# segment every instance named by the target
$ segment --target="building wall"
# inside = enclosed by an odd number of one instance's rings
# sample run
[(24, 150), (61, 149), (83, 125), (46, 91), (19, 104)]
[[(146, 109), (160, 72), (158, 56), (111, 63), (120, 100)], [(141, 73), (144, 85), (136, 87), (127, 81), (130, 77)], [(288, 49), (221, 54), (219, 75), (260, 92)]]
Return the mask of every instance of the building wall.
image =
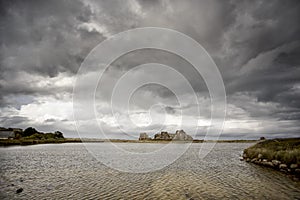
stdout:
[(0, 139), (6, 139), (15, 137), (15, 133), (12, 131), (0, 131)]

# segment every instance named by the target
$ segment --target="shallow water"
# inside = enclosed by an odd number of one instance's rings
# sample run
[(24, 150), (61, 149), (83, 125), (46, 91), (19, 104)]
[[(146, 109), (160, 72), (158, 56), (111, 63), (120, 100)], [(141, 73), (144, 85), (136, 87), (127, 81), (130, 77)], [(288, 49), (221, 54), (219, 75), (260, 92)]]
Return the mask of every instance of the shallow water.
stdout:
[[(0, 160), (0, 199), (300, 199), (300, 184), (281, 173), (270, 169), (244, 162), (239, 160), (240, 152), (252, 144), (244, 143), (218, 143), (214, 148), (204, 159), (200, 159), (198, 155), (199, 150), (203, 144), (192, 144), (188, 151), (172, 164), (158, 171), (147, 173), (125, 173), (110, 168), (104, 165), (96, 159), (88, 152), (83, 144), (72, 144), (52, 144), (16, 147), (0, 148), (1, 155)], [(106, 152), (110, 152), (106, 143), (90, 144), (90, 147), (96, 146)], [(124, 144), (130, 149), (137, 149), (142, 148), (141, 144), (133, 143)], [(21, 193), (16, 195), (16, 190), (21, 187), (25, 190)], [(142, 144), (143, 146), (151, 149), (154, 144)]]

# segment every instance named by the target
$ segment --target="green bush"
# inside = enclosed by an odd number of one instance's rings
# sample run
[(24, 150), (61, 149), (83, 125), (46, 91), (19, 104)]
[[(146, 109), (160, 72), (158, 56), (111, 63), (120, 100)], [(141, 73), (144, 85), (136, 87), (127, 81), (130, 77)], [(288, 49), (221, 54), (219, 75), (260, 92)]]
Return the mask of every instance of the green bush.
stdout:
[(26, 137), (36, 134), (34, 133), (38, 133), (38, 132), (35, 128), (29, 127), (27, 128), (26, 128), (22, 134), (22, 137)]
[(28, 128), (23, 131), (25, 132), (17, 132), (15, 139), (30, 140), (45, 140), (60, 139), (64, 139), (63, 133), (57, 131), (54, 133), (46, 133), (38, 132), (35, 128), (29, 127)]

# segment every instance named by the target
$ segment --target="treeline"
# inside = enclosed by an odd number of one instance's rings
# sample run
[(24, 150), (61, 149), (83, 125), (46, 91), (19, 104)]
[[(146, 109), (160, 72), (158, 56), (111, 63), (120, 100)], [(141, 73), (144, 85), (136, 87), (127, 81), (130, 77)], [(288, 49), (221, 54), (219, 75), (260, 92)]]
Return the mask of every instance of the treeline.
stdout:
[(11, 131), (15, 134), (13, 134), (13, 139), (27, 139), (40, 140), (57, 139), (64, 139), (63, 133), (59, 131), (57, 131), (53, 133), (44, 133), (36, 130), (36, 129), (32, 127), (28, 127), (23, 131), (22, 129), (18, 129), (8, 128), (7, 131)]

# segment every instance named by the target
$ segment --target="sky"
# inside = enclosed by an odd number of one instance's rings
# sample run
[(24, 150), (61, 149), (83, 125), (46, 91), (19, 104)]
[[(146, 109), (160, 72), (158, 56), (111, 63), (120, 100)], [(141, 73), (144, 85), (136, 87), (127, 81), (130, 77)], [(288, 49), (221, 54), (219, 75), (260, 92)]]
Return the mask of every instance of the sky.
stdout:
[[(15, 1), (0, 2), (0, 36), (1, 40), (0, 63), (0, 126), (25, 128), (31, 126), (42, 132), (62, 131), (66, 137), (78, 137), (76, 125), (81, 124), (87, 130), (79, 137), (98, 137), (97, 126), (101, 126), (109, 138), (125, 138), (136, 139), (141, 131), (152, 135), (163, 130), (173, 132), (183, 128), (187, 133), (197, 127), (195, 137), (200, 139), (204, 137), (208, 129), (214, 129), (211, 124), (210, 95), (203, 77), (195, 72), (192, 65), (182, 58), (169, 52), (152, 49), (137, 50), (122, 56), (113, 62), (106, 71), (102, 82), (98, 85), (95, 98), (96, 119), (91, 119), (82, 106), (82, 118), (75, 120), (73, 106), (73, 89), (81, 64), (89, 53), (96, 45), (118, 33), (135, 28), (150, 27), (158, 27), (172, 29), (183, 33), (192, 38), (204, 47), (218, 67), (225, 86), (227, 103), (226, 118), (220, 139), (256, 139), (262, 136), (267, 138), (284, 137), (300, 137), (300, 1), (296, 0), (247, 1), (239, 0), (215, 0), (205, 1), (157, 0), (99, 1), (93, 0)], [(137, 66), (148, 63), (160, 63), (174, 68), (188, 80), (197, 96), (199, 105), (192, 100), (193, 94), (182, 87), (178, 97), (168, 88), (158, 84), (149, 84), (138, 87), (129, 99), (129, 108), (115, 106), (113, 115), (111, 107), (111, 93), (118, 80), (127, 72)], [(158, 74), (143, 68), (133, 71), (136, 79), (141, 80), (150, 77), (160, 77), (180, 89), (181, 82), (176, 79), (175, 75)], [(95, 79), (99, 76), (96, 71), (91, 70), (85, 75)], [(186, 120), (183, 125), (180, 120), (183, 116)], [(83, 87), (90, 87), (88, 80)], [(215, 134), (208, 136), (214, 138)], [(200, 114), (195, 110), (200, 109)]]

